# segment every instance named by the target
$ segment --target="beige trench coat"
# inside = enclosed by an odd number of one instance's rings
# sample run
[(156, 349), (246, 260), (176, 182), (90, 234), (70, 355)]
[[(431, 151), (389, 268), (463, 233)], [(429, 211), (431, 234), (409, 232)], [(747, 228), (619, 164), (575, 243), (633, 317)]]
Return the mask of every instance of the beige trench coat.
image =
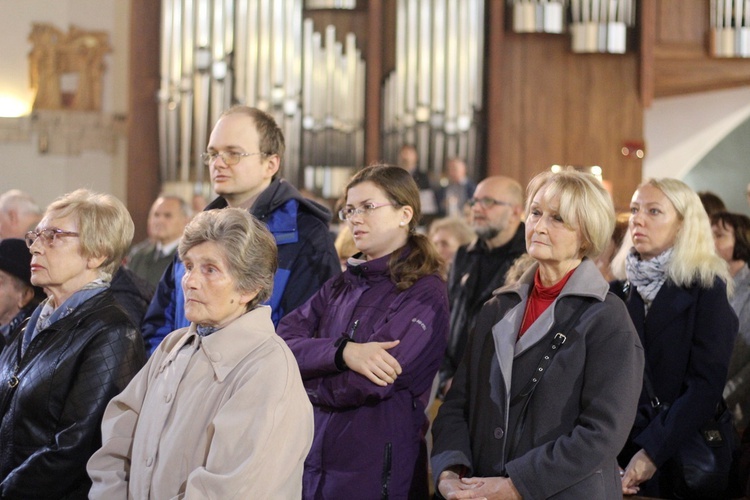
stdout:
[(262, 305), (205, 338), (197, 335), (194, 324), (167, 336), (145, 366), (125, 389), (108, 404), (102, 423), (102, 447), (89, 460), (87, 470), (93, 481), (90, 498), (114, 499), (219, 498), (264, 498), (297, 499), (301, 497), (301, 485), (304, 461), (311, 445), (314, 425), (311, 405), (304, 389), (296, 361), (284, 342), (275, 333), (268, 306)]

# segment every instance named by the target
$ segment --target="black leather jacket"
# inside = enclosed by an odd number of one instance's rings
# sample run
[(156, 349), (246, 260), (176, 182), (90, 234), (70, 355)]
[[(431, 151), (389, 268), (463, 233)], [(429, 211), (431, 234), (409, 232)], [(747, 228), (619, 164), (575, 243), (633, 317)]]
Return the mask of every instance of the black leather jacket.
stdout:
[(18, 334), (0, 355), (0, 498), (86, 498), (91, 484), (85, 469), (88, 459), (101, 445), (101, 421), (107, 402), (124, 388), (145, 362), (144, 345), (138, 329), (115, 302), (110, 291), (106, 290), (83, 303), (69, 315), (55, 322), (36, 336), (21, 357), (19, 345), (24, 335)]

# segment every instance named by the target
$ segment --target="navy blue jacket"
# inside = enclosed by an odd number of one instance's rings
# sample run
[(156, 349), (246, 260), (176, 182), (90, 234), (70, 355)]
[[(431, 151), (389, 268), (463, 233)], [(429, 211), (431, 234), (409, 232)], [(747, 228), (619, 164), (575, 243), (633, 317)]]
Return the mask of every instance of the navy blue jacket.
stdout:
[(669, 410), (657, 412), (653, 410), (645, 390), (641, 394), (636, 419), (627, 444), (620, 457), (620, 465), (624, 466), (638, 449), (644, 449), (659, 469), (654, 477), (641, 485), (641, 494), (647, 496), (669, 497), (670, 493), (659, 486), (659, 476), (666, 473), (667, 468), (663, 467), (676, 453), (681, 443), (713, 416), (725, 385), (730, 357), (738, 327), (738, 320), (728, 302), (725, 282), (717, 278), (711, 288), (677, 286), (669, 280), (661, 287), (646, 315), (643, 301), (635, 288), (622, 282), (613, 282), (610, 289), (624, 299), (645, 351), (646, 367), (654, 392), (661, 402), (669, 404)]
[[(274, 279), (273, 293), (268, 303), (272, 309), (272, 319), (275, 327), (282, 317), (303, 303), (329, 279), (340, 273), (340, 264), (328, 226), (331, 215), (325, 208), (305, 198), (288, 181), (276, 179), (260, 195), (251, 210), (252, 214), (266, 224), (276, 241), (278, 250), (278, 269)], [(179, 328), (189, 326), (190, 322), (184, 316), (184, 296), (180, 285), (184, 272), (184, 266), (176, 255), (174, 260), (167, 268), (158, 286), (142, 324), (142, 332), (149, 356), (166, 335)], [(206, 206), (206, 210), (227, 208), (227, 201), (219, 197)]]

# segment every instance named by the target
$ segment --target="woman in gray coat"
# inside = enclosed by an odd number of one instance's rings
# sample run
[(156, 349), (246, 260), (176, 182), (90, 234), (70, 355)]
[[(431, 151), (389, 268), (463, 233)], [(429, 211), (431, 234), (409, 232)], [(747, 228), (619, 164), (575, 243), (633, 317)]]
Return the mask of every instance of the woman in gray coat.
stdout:
[(480, 313), (475, 330), (449, 392), (435, 422), (432, 466), (438, 492), (445, 498), (538, 499), (623, 498), (616, 456), (625, 442), (633, 421), (642, 383), (643, 351), (624, 304), (608, 291), (608, 285), (590, 259), (606, 248), (615, 220), (611, 199), (598, 181), (588, 174), (567, 171), (541, 174), (534, 178), (527, 189), (526, 245), (528, 253), (536, 262), (516, 284), (498, 290)]

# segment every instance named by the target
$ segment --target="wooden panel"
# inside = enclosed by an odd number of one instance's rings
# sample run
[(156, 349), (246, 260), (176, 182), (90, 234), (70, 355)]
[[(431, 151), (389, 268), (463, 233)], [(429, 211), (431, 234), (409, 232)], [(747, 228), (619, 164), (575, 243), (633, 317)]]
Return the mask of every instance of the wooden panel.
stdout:
[[(660, 0), (657, 4), (657, 43), (679, 42), (681, 44), (690, 43), (703, 45), (707, 23), (708, 7), (706, 0)], [(655, 0), (644, 0), (652, 3)]]
[(127, 157), (127, 197), (126, 204), (135, 223), (135, 232), (134, 241), (140, 241), (146, 237), (146, 222), (150, 206), (160, 191), (158, 168), (159, 159), (157, 102), (156, 95), (159, 86), (160, 56), (160, 2), (149, 0), (132, 0), (130, 33), (128, 118), (127, 127), (128, 138)]
[(653, 50), (653, 96), (663, 97), (715, 90), (740, 86), (750, 85), (750, 59), (725, 59), (711, 57), (708, 52), (709, 20), (708, 0), (652, 0), (657, 2), (657, 11), (655, 43)]
[[(525, 184), (536, 174), (554, 164), (587, 166), (598, 165), (603, 168), (604, 178), (612, 182), (616, 206), (622, 209), (626, 207), (635, 188), (641, 180), (641, 160), (624, 158), (620, 151), (625, 141), (642, 141), (643, 110), (639, 98), (638, 57), (632, 52), (625, 55), (581, 55), (570, 52), (570, 38), (551, 35), (522, 35), (506, 32), (503, 39), (500, 69), (488, 72), (488, 78), (500, 79), (500, 111), (503, 119), (498, 123), (488, 122), (488, 143), (498, 145), (493, 149), (488, 147), (488, 174), (510, 175)], [(498, 102), (489, 102), (490, 109), (496, 109)], [(487, 82), (490, 88), (497, 82)]]

